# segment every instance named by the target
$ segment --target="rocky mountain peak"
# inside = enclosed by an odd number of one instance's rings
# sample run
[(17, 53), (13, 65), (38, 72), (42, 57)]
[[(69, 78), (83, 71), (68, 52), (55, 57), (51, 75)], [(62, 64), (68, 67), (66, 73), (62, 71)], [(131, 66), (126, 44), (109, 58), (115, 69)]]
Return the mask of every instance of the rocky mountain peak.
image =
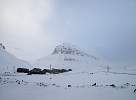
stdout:
[(52, 54), (54, 55), (57, 54), (65, 54), (70, 55), (83, 56), (91, 57), (95, 59), (97, 58), (84, 52), (75, 46), (67, 43), (62, 43), (64, 44), (58, 45), (56, 46)]
[(5, 47), (1, 42), (0, 44), (0, 49), (4, 49), (5, 51)]

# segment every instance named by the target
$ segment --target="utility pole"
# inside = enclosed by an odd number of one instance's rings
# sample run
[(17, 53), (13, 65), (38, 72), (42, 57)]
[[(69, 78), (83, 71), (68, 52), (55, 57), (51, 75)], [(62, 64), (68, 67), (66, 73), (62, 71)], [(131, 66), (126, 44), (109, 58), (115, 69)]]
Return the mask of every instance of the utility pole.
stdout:
[(51, 67), (51, 63), (50, 65), (50, 79), (52, 79), (51, 76), (51, 72), (52, 68)]
[(109, 65), (107, 65), (107, 73), (108, 73), (110, 69)]
[(50, 71), (52, 68), (51, 67), (51, 63), (50, 66)]
[(8, 70), (8, 65), (7, 67), (7, 72)]

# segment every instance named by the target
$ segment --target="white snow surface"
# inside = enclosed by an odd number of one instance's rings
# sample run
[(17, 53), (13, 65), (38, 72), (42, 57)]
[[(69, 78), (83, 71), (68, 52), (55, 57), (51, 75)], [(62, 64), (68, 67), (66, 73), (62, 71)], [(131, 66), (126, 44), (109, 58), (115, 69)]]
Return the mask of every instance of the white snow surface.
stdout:
[[(54, 74), (38, 75), (32, 75), (16, 74), (13, 76), (0, 76), (1, 77), (0, 82), (0, 96), (2, 100), (43, 100), (41, 99), (50, 100), (92, 100), (90, 99), (97, 100), (135, 100), (136, 98), (136, 93), (133, 92), (136, 87), (136, 75), (118, 74), (107, 73), (105, 72), (99, 71), (93, 74), (90, 74), (89, 71), (87, 72), (71, 72), (60, 74), (52, 75)], [(117, 87), (108, 86), (112, 84), (113, 84)], [(69, 88), (68, 85), (72, 85)], [(96, 83), (94, 87), (93, 84)]]
[[(107, 70), (107, 64), (103, 63), (101, 60), (92, 58), (92, 56), (86, 56), (76, 55), (79, 53), (70, 54), (58, 53), (54, 54), (54, 53), (50, 55), (42, 58), (33, 63), (34, 67), (42, 68), (42, 69), (46, 68), (50, 68), (49, 67), (51, 63), (52, 68), (59, 68), (72, 69), (72, 71), (64, 73), (58, 74), (33, 75), (29, 75), (17, 73), (12, 73), (8, 75), (6, 74), (0, 74), (0, 100), (136, 100), (136, 92), (133, 91), (136, 89), (136, 70), (131, 69), (122, 67), (114, 67), (110, 66), (109, 70)], [(0, 64), (6, 65), (7, 63), (11, 65), (8, 66), (11, 67), (16, 64), (16, 65), (21, 62), (17, 58), (10, 54), (6, 51), (2, 49), (0, 51)], [(65, 58), (68, 59), (73, 59), (71, 60), (64, 60)], [(67, 49), (70, 50), (72, 49)], [(80, 49), (75, 49), (78, 50)], [(22, 65), (22, 60), (21, 63)]]
[(29, 63), (23, 60), (17, 58), (13, 55), (6, 51), (6, 49), (3, 49), (2, 45), (0, 45), (0, 72), (11, 71), (12, 71), (18, 67), (23, 67), (27, 68), (31, 66)]

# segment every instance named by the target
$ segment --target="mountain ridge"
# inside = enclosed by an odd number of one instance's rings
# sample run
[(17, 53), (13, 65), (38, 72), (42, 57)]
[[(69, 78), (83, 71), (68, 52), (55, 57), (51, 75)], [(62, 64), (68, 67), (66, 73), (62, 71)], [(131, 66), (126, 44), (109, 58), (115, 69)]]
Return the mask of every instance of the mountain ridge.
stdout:
[(5, 71), (9, 69), (10, 70), (14, 69), (12, 68), (15, 67), (17, 68), (18, 67), (30, 67), (31, 66), (30, 63), (29, 63), (26, 61), (20, 59), (15, 56), (7, 51), (6, 50), (5, 46), (1, 43), (0, 44), (0, 69), (5, 70)]

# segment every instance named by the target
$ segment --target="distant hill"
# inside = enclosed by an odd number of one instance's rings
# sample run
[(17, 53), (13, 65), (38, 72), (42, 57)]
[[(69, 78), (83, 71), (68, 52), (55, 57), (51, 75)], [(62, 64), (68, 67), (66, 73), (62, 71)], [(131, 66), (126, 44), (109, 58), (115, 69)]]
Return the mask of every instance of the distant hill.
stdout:
[(26, 67), (26, 68), (31, 66), (29, 63), (23, 60), (17, 58), (13, 55), (10, 53), (6, 51), (6, 47), (1, 43), (0, 44), (0, 72), (6, 71), (7, 70), (11, 71), (15, 69), (12, 68), (22, 67)]
[(78, 69), (83, 69), (94, 68), (94, 66), (98, 66), (99, 64), (99, 60), (98, 58), (83, 51), (76, 46), (66, 43), (62, 43), (64, 44), (57, 45), (54, 49), (52, 53), (47, 56), (41, 58), (35, 61), (34, 64), (36, 66), (43, 68), (47, 67), (48, 68), (51, 63), (52, 67), (59, 68), (69, 68), (77, 70)]

